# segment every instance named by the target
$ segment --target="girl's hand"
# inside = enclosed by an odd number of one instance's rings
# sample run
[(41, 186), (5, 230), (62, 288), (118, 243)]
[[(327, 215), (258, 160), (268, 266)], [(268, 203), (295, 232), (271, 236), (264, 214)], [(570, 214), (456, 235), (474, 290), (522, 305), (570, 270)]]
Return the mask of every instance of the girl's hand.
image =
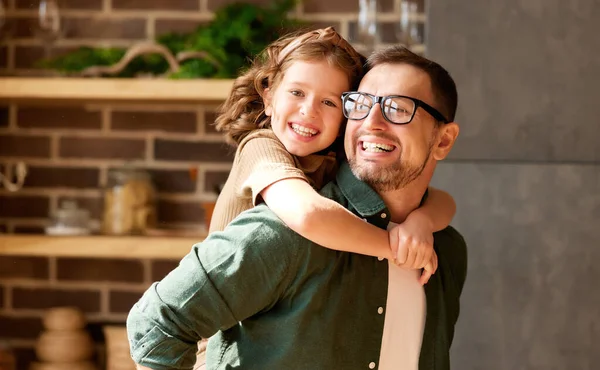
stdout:
[(433, 248), (433, 228), (429, 219), (421, 216), (417, 213), (409, 215), (405, 221), (389, 230), (390, 245), (394, 256), (395, 256), (394, 263), (399, 266), (411, 269), (424, 269), (419, 281), (423, 284), (427, 283), (429, 279), (437, 269), (437, 256)]

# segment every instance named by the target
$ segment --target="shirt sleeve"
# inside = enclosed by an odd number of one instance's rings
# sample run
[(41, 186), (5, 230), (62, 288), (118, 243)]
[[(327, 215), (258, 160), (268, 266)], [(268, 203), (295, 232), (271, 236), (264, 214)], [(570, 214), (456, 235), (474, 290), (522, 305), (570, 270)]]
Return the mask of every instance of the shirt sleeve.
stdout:
[(247, 140), (240, 149), (237, 158), (239, 162), (235, 168), (238, 172), (233, 175), (236, 176), (236, 188), (242, 196), (251, 196), (253, 206), (258, 203), (260, 193), (266, 188), (272, 184), (284, 179), (294, 178), (301, 179), (308, 182), (307, 177), (302, 170), (298, 168), (293, 156), (288, 152), (280, 141), (275, 138), (273, 133), (273, 136), (267, 135), (252, 137)]
[(265, 212), (266, 206), (259, 206), (243, 214), (232, 222), (223, 232), (214, 232), (204, 242), (194, 245), (190, 253), (183, 258), (177, 268), (172, 271), (161, 281), (152, 285), (132, 308), (127, 319), (127, 328), (132, 359), (137, 363), (157, 370), (168, 369), (191, 369), (194, 364), (197, 342), (202, 338), (208, 338), (220, 330), (224, 330), (276, 303), (293, 279), (293, 266), (298, 259), (295, 255), (300, 248), (288, 246), (297, 245), (294, 233), (282, 232), (285, 228), (271, 211)]

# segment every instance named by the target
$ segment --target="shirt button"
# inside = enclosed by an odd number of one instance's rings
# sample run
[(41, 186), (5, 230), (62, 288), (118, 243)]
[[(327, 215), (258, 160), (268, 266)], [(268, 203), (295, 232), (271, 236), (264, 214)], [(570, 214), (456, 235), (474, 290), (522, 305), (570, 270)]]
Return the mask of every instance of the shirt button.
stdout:
[(385, 259), (382, 257), (378, 257), (378, 261), (382, 261)]
[(387, 215), (386, 213), (381, 213), (380, 217), (384, 219), (388, 216)]
[(376, 364), (375, 362), (371, 362), (369, 365), (370, 370), (371, 369), (374, 369), (376, 365)]
[(378, 314), (382, 314), (384, 310), (383, 307), (379, 307), (377, 310)]

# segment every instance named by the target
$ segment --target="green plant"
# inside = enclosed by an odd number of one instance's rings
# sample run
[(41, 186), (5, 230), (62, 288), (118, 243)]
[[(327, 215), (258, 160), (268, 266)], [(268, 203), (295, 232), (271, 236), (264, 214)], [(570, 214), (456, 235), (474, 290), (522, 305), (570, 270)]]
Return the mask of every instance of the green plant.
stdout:
[[(169, 73), (169, 65), (162, 55), (154, 54), (146, 54), (135, 57), (116, 77), (131, 77), (141, 74), (163, 75), (167, 73), (169, 78), (232, 78), (238, 75), (261, 50), (284, 33), (301, 27), (304, 23), (288, 16), (299, 0), (274, 0), (270, 5), (262, 7), (257, 5), (240, 2), (227, 5), (217, 11), (212, 21), (198, 27), (191, 34), (181, 34), (171, 33), (159, 36), (155, 41), (165, 46), (174, 56), (184, 52), (202, 52), (206, 56), (202, 58), (193, 58), (182, 61), (179, 70), (175, 73)], [(118, 62), (126, 53), (127, 49), (111, 48), (97, 48), (83, 47), (55, 58), (40, 60), (38, 66), (59, 71), (66, 74), (77, 74), (92, 66), (109, 66)]]

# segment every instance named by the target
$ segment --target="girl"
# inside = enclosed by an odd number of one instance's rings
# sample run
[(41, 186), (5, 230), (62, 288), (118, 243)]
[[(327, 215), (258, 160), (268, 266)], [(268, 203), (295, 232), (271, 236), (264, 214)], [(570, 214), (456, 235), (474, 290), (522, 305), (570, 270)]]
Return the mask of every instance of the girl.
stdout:
[(428, 200), (401, 224), (387, 232), (361, 220), (336, 202), (320, 196), (316, 191), (331, 179), (336, 170), (336, 158), (333, 144), (343, 133), (342, 122), (341, 93), (356, 87), (362, 75), (363, 57), (331, 27), (299, 35), (283, 37), (269, 45), (248, 71), (236, 79), (231, 94), (221, 108), (216, 123), (217, 129), (225, 133), (229, 142), (238, 146), (231, 172), (217, 201), (210, 225), (210, 231), (221, 230), (241, 212), (263, 201), (293, 230), (309, 240), (331, 249), (387, 258), (410, 268), (425, 268), (420, 283), (425, 284), (437, 267), (437, 258), (433, 249), (432, 232), (446, 228), (455, 213), (455, 203), (448, 194), (430, 188)]

